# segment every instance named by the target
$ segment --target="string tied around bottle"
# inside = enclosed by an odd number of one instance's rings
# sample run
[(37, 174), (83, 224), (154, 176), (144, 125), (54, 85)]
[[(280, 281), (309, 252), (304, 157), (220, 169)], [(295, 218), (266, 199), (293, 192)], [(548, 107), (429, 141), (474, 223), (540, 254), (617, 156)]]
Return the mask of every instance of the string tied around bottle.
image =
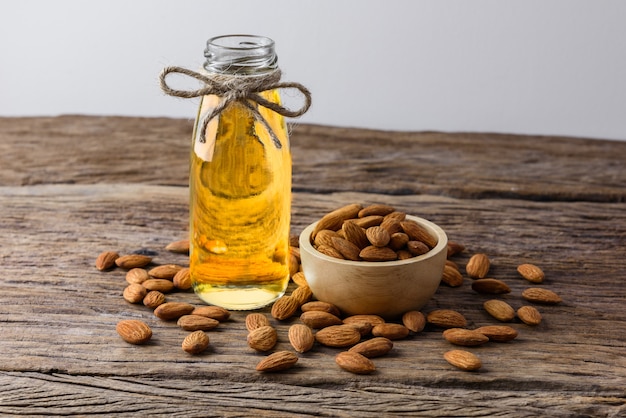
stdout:
[[(200, 121), (199, 142), (206, 143), (206, 131), (208, 124), (232, 103), (236, 102), (242, 105), (250, 111), (256, 120), (260, 122), (267, 130), (275, 146), (279, 149), (283, 146), (267, 121), (260, 113), (254, 103), (269, 109), (285, 117), (297, 117), (303, 115), (311, 107), (311, 93), (306, 87), (299, 83), (293, 82), (280, 82), (281, 74), (280, 69), (275, 69), (267, 73), (256, 75), (248, 75), (242, 76), (236, 75), (201, 73), (181, 67), (171, 66), (163, 69), (160, 75), (160, 84), (162, 91), (168, 95), (183, 98), (194, 98), (209, 95), (217, 95), (220, 99), (220, 103)], [(294, 89), (300, 92), (304, 98), (304, 104), (298, 109), (292, 110), (262, 97), (259, 93), (276, 89)], [(166, 77), (173, 73), (187, 75), (203, 83), (204, 86), (195, 90), (177, 90), (170, 87), (166, 81)]]

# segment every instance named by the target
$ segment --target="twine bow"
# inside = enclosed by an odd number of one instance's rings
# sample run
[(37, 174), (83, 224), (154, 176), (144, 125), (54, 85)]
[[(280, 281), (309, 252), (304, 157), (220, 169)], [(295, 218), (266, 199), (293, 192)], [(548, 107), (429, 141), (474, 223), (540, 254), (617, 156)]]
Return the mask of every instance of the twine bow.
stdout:
[[(303, 115), (309, 108), (311, 104), (311, 92), (301, 84), (293, 82), (280, 82), (281, 74), (279, 68), (266, 74), (247, 76), (233, 76), (221, 74), (203, 74), (185, 68), (173, 66), (164, 68), (160, 75), (160, 83), (162, 91), (171, 96), (186, 98), (193, 98), (208, 95), (216, 95), (221, 98), (220, 103), (207, 115), (201, 120), (199, 141), (203, 143), (206, 141), (205, 135), (208, 124), (233, 102), (238, 102), (249, 110), (252, 114), (267, 130), (275, 146), (280, 149), (282, 146), (278, 138), (267, 121), (260, 113), (254, 103), (269, 109), (285, 117), (297, 117)], [(300, 109), (291, 110), (281, 105), (263, 98), (259, 93), (275, 89), (297, 89), (304, 97), (304, 103)], [(167, 75), (173, 73), (184, 74), (204, 83), (204, 87), (194, 90), (178, 90), (170, 88), (166, 82)]]

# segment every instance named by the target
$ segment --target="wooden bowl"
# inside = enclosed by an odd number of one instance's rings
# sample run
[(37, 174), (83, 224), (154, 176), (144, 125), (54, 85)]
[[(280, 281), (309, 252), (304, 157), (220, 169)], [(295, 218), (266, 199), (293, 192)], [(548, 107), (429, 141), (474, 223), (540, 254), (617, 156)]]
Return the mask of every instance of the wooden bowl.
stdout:
[(441, 227), (425, 219), (407, 215), (407, 219), (415, 220), (437, 239), (437, 245), (427, 253), (410, 259), (380, 262), (354, 261), (339, 259), (318, 252), (313, 246), (310, 239), (316, 223), (310, 225), (304, 229), (299, 238), (300, 254), (303, 273), (316, 299), (334, 304), (346, 315), (365, 314), (374, 314), (391, 319), (411, 310), (419, 310), (430, 300), (439, 286), (447, 256), (447, 236)]

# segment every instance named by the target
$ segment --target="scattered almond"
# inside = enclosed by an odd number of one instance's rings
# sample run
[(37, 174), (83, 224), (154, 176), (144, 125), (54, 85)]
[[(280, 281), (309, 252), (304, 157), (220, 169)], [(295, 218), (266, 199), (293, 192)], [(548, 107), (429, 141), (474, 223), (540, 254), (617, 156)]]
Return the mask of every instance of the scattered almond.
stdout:
[(384, 323), (376, 325), (372, 329), (372, 335), (376, 337), (383, 337), (387, 338), (391, 340), (396, 340), (401, 339), (407, 337), (409, 333), (409, 329), (405, 326), (401, 324), (391, 323)]
[(512, 292), (510, 288), (507, 284), (500, 280), (491, 278), (486, 278), (473, 281), (471, 285), (472, 289), (478, 293), (487, 294), (504, 294)]
[(312, 301), (304, 304), (301, 307), (302, 312), (315, 311), (320, 311), (327, 312), (336, 316), (339, 317), (341, 316), (340, 310), (334, 305), (330, 303), (321, 301)]
[(297, 363), (298, 359), (297, 355), (288, 351), (278, 351), (271, 354), (263, 359), (256, 365), (256, 371), (269, 372), (283, 371), (291, 368)]
[(130, 319), (119, 321), (115, 328), (117, 332), (123, 340), (131, 344), (143, 344), (150, 340), (152, 336), (152, 329), (144, 322), (139, 320)]
[(158, 291), (152, 291), (148, 292), (144, 298), (143, 301), (144, 306), (154, 309), (160, 305), (166, 302), (166, 298), (164, 294)]
[(180, 240), (169, 243), (165, 248), (166, 250), (174, 253), (185, 254), (189, 254), (190, 247), (190, 243), (189, 239), (182, 239), (184, 240)]
[(170, 320), (177, 319), (184, 315), (190, 314), (194, 310), (194, 306), (190, 304), (183, 302), (167, 302), (158, 306), (154, 311), (154, 315), (163, 320)]
[(557, 304), (563, 301), (560, 296), (554, 292), (547, 289), (541, 288), (526, 288), (522, 293), (522, 297), (527, 300), (531, 302), (541, 303), (546, 304)]
[(294, 324), (289, 327), (288, 336), (290, 343), (295, 350), (300, 353), (304, 353), (308, 351), (314, 346), (315, 338), (311, 328), (306, 325), (300, 324)]
[(530, 264), (522, 264), (517, 267), (517, 270), (522, 277), (529, 281), (533, 283), (542, 283), (545, 277), (545, 275), (541, 268), (533, 264)]
[(128, 270), (125, 277), (127, 282), (130, 284), (135, 283), (140, 284), (151, 278), (150, 277), (146, 269), (140, 268), (133, 268)]
[(247, 337), (247, 342), (249, 347), (257, 351), (265, 352), (270, 350), (276, 345), (277, 341), (277, 333), (276, 329), (269, 325), (267, 326), (262, 326), (251, 331), (249, 333)]
[(438, 309), (440, 310), (435, 310), (428, 313), (426, 318), (428, 323), (443, 328), (463, 328), (467, 325), (467, 321), (464, 316), (460, 313), (454, 310), (446, 309)]
[(479, 332), (462, 328), (449, 328), (444, 331), (442, 335), (449, 342), (456, 345), (467, 346), (475, 346), (483, 344), (489, 341), (489, 338), (483, 334)]
[(152, 277), (158, 279), (166, 279), (171, 280), (183, 267), (179, 265), (173, 264), (168, 264), (164, 265), (160, 265), (153, 268), (148, 271), (148, 274)]
[(330, 347), (344, 347), (351, 346), (359, 342), (361, 338), (361, 335), (357, 329), (348, 325), (335, 325), (326, 327), (318, 331), (315, 335), (315, 339), (321, 344)]
[(364, 322), (370, 324), (372, 327), (379, 324), (385, 323), (385, 320), (381, 316), (369, 314), (358, 314), (352, 315), (347, 317), (343, 319), (343, 324), (351, 324), (355, 323)]
[(152, 261), (152, 257), (146, 255), (136, 254), (130, 254), (128, 255), (121, 256), (115, 259), (115, 263), (118, 267), (129, 270), (133, 268), (139, 268), (144, 267)]
[(140, 284), (130, 284), (123, 290), (123, 298), (130, 303), (134, 303), (133, 304), (142, 302), (148, 291)]
[(282, 296), (273, 303), (271, 310), (271, 315), (276, 319), (281, 321), (287, 319), (291, 317), (296, 313), (299, 308), (300, 304), (298, 299), (291, 296)]
[(195, 307), (191, 314), (194, 315), (198, 315), (214, 319), (220, 322), (227, 321), (230, 317), (231, 313), (227, 309), (216, 306), (210, 305), (206, 306)]
[(491, 341), (503, 342), (512, 340), (516, 338), (518, 334), (517, 330), (509, 326), (499, 325), (489, 325), (477, 328), (475, 331), (484, 335)]
[(476, 278), (480, 279), (485, 278), (490, 268), (490, 261), (487, 255), (482, 253), (478, 253), (473, 255), (469, 260), (466, 266), (466, 271), (468, 275), (472, 278)]
[(114, 251), (105, 251), (100, 253), (95, 262), (95, 266), (98, 270), (103, 271), (108, 270), (112, 268), (116, 265), (115, 262), (118, 257), (119, 259), (119, 254)]
[(482, 363), (478, 357), (474, 354), (470, 352), (463, 350), (451, 350), (443, 354), (445, 359), (445, 360), (452, 365), (462, 370), (467, 371), (474, 371), (479, 369), (482, 367)]
[(308, 302), (313, 298), (313, 294), (309, 286), (305, 284), (306, 285), (299, 286), (291, 292), (291, 297), (297, 300), (298, 307)]
[(361, 354), (357, 352), (344, 351), (338, 354), (335, 358), (336, 363), (343, 369), (352, 373), (359, 374), (369, 374), (375, 371), (375, 366), (373, 362), (369, 359)]
[(303, 286), (307, 285), (308, 287), (308, 284), (305, 277), (303, 272), (301, 271), (299, 271), (299, 272), (291, 276), (291, 278), (296, 285), (299, 286)]
[(447, 257), (449, 258), (454, 256), (464, 251), (466, 249), (463, 245), (456, 242), (452, 241), (449, 240), (447, 246)]
[(340, 325), (343, 323), (340, 318), (328, 312), (322, 311), (317, 311), (313, 310), (301, 313), (300, 319), (304, 324), (311, 328), (316, 329), (321, 329), (329, 326), (336, 325)]
[(540, 324), (542, 320), (542, 316), (540, 312), (534, 307), (530, 306), (521, 306), (517, 311), (517, 315), (520, 320), (526, 324), (535, 326)]
[(172, 280), (174, 287), (181, 290), (186, 290), (191, 289), (192, 285), (190, 273), (190, 268), (181, 268), (174, 276)]
[(255, 329), (265, 326), (270, 326), (270, 321), (264, 314), (260, 313), (251, 313), (246, 316), (245, 323), (246, 327), (248, 331), (252, 331)]
[(390, 339), (383, 337), (375, 337), (359, 343), (349, 349), (348, 351), (358, 353), (368, 358), (372, 358), (382, 356), (388, 353), (393, 347), (393, 343)]
[(184, 315), (178, 318), (177, 325), (183, 329), (187, 331), (196, 331), (200, 330), (205, 331), (210, 330), (215, 328), (219, 325), (219, 321), (214, 319), (199, 315), (187, 314), (189, 315)]
[(506, 302), (501, 300), (493, 299), (484, 302), (483, 305), (484, 309), (493, 317), (498, 320), (502, 322), (509, 322), (515, 318), (515, 310)]
[(444, 267), (443, 273), (441, 281), (447, 285), (451, 287), (460, 287), (463, 283), (463, 277), (459, 270), (450, 265), (446, 264)]
[(182, 343), (182, 349), (186, 352), (192, 354), (199, 354), (207, 349), (209, 345), (209, 337), (205, 332), (201, 330), (196, 331), (192, 332), (185, 337)]
[(149, 290), (156, 290), (162, 293), (171, 293), (174, 289), (174, 285), (172, 281), (165, 279), (157, 279), (153, 278), (147, 280), (142, 283), (142, 286)]
[(409, 311), (404, 313), (402, 317), (402, 321), (405, 327), (406, 327), (412, 332), (416, 333), (421, 332), (424, 328), (426, 323), (426, 319), (422, 312), (416, 311)]

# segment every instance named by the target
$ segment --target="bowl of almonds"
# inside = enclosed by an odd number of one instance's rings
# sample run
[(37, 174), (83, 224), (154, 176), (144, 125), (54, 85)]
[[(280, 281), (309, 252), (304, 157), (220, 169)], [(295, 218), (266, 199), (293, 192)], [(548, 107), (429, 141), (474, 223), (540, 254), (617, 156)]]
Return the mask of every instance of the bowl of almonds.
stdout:
[(346, 314), (374, 314), (389, 318), (397, 317), (408, 311), (421, 309), (435, 293), (440, 283), (447, 256), (447, 236), (441, 227), (425, 219), (395, 210), (392, 206), (380, 204), (368, 205), (352, 204), (334, 210), (304, 229), (299, 238), (302, 271), (316, 299), (334, 304)]

